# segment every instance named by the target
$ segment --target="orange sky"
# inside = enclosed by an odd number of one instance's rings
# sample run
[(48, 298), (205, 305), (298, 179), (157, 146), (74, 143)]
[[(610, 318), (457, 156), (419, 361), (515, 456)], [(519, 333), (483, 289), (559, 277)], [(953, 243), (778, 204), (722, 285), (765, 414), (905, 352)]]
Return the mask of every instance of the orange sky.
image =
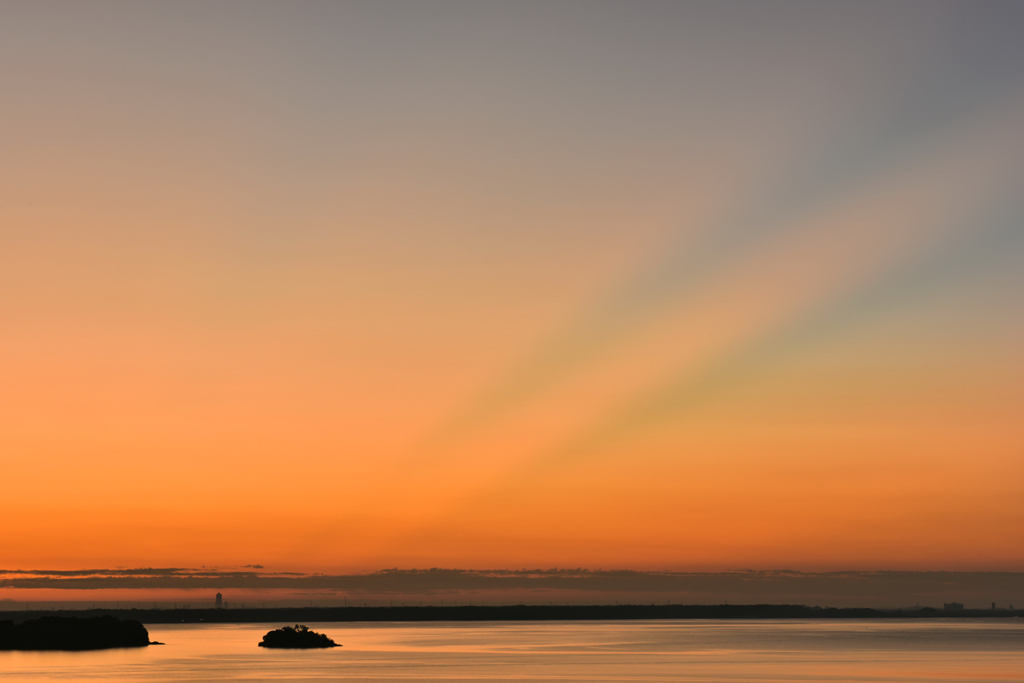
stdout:
[(467, 4), (137, 5), (12, 3), (0, 10), (0, 155), (0, 569), (265, 565), (277, 570), (356, 571), (395, 567), (586, 567), (695, 570), (744, 569), (1024, 569), (1024, 365), (1022, 349), (1024, 50), (1011, 28), (1024, 19), (1016, 3), (744, 5)]

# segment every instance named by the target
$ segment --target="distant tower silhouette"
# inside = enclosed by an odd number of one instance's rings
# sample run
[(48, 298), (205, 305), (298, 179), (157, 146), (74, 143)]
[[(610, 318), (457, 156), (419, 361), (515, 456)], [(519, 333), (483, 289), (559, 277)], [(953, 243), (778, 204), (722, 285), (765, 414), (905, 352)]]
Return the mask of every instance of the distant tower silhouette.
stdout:
[(223, 599), (222, 594), (218, 592), (215, 599), (215, 609), (223, 609)]

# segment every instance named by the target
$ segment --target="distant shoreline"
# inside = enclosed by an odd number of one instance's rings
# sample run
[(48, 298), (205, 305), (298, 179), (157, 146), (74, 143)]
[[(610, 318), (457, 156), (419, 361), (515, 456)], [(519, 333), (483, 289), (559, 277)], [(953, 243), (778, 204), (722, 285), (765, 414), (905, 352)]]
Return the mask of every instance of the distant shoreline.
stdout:
[(942, 610), (928, 607), (904, 609), (824, 608), (795, 605), (512, 605), (506, 606), (465, 605), (457, 606), (341, 607), (303, 607), (220, 609), (110, 609), (1, 611), (0, 620), (12, 620), (18, 623), (43, 616), (93, 617), (107, 615), (139, 621), (146, 624), (203, 623), (378, 622), (577, 621), (598, 620), (693, 620), (716, 619), (887, 619), (986, 618), (1003, 619), (1024, 617), (1024, 610), (992, 610), (988, 609)]

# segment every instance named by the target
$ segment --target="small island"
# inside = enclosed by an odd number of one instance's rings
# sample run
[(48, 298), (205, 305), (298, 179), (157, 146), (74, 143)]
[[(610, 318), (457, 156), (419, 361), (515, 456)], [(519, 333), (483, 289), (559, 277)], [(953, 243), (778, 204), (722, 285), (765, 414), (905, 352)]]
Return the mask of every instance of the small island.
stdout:
[(310, 630), (304, 625), (297, 625), (293, 627), (288, 626), (268, 632), (258, 647), (293, 649), (307, 649), (341, 647), (328, 636)]
[(122, 620), (112, 616), (85, 618), (46, 616), (16, 624), (11, 620), (0, 621), (0, 650), (61, 650), (74, 651), (147, 646), (151, 644), (147, 629), (140, 622), (133, 620)]

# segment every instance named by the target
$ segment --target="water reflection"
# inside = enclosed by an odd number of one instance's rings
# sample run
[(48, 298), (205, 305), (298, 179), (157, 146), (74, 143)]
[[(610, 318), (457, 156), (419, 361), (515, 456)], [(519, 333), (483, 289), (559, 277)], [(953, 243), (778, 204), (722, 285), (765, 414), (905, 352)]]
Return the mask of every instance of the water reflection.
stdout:
[(910, 681), (914, 682), (1024, 680), (1024, 623), (1017, 621), (931, 621), (617, 622), (430, 624), (308, 624), (342, 644), (343, 648), (309, 651), (269, 651), (256, 647), (265, 632), (276, 625), (149, 625), (152, 637), (168, 645), (143, 649), (72, 653), (0, 653), (0, 679), (5, 683), (51, 680), (68, 681), (128, 680), (133, 681), (335, 681), (613, 681), (838, 681)]

